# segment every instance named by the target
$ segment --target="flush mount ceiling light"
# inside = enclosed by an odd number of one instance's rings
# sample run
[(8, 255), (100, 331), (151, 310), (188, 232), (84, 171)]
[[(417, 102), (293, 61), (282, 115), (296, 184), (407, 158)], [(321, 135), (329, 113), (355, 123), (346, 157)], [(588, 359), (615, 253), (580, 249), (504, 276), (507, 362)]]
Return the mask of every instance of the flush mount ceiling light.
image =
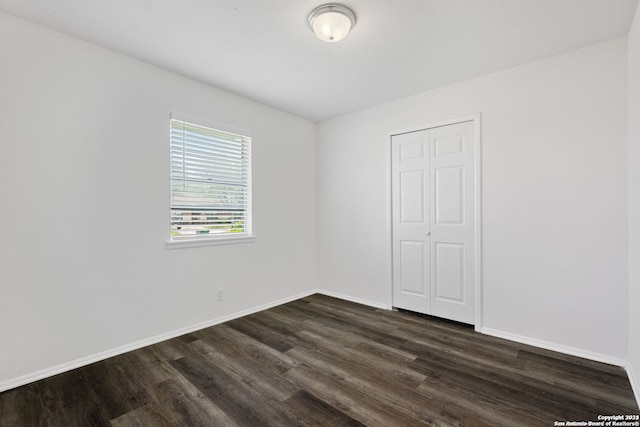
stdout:
[(319, 39), (325, 42), (332, 43), (337, 42), (345, 38), (356, 22), (356, 17), (353, 11), (345, 6), (338, 4), (325, 4), (314, 9), (308, 16), (308, 24)]

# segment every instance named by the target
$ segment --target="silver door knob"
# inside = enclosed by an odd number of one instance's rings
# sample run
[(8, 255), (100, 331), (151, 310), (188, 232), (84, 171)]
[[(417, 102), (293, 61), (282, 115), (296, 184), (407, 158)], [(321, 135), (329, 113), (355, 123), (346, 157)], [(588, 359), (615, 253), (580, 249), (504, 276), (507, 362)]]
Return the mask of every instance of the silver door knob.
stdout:
[(426, 232), (425, 234), (426, 236), (430, 236), (431, 234), (430, 230), (429, 232)]

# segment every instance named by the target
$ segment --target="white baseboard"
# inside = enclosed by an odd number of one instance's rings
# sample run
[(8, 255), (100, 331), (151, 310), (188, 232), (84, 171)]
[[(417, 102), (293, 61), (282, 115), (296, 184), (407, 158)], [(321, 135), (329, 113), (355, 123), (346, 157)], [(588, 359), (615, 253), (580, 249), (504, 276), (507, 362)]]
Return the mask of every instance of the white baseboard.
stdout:
[(182, 328), (166, 333), (94, 354), (47, 368), (15, 378), (0, 382), (0, 392), (15, 388), (33, 382), (81, 367), (131, 351), (135, 350), (199, 330), (245, 316), (296, 300), (320, 292), (317, 290), (313, 290), (257, 306), (248, 309)]
[(626, 371), (633, 391), (635, 396), (638, 407), (640, 407), (640, 385), (639, 378), (636, 376), (634, 371), (631, 365), (628, 365)]
[(481, 328), (480, 332), (484, 334), (512, 341), (566, 354), (583, 358), (626, 368), (629, 364), (626, 360), (586, 350), (558, 344), (546, 341), (515, 334), (488, 328)]
[(385, 304), (374, 301), (366, 300), (335, 292), (319, 289), (317, 289), (316, 292), (317, 293), (336, 298), (368, 306), (381, 309), (388, 310), (392, 308)]

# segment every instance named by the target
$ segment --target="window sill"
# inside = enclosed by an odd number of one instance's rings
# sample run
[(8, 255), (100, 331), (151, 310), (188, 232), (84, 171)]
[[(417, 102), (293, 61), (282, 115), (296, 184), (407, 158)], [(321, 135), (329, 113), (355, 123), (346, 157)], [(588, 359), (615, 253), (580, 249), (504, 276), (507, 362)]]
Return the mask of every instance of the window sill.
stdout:
[(256, 238), (252, 235), (242, 235), (244, 236), (232, 237), (229, 236), (212, 238), (201, 238), (186, 240), (170, 241), (166, 243), (167, 249), (180, 249), (224, 245), (248, 243), (253, 243)]

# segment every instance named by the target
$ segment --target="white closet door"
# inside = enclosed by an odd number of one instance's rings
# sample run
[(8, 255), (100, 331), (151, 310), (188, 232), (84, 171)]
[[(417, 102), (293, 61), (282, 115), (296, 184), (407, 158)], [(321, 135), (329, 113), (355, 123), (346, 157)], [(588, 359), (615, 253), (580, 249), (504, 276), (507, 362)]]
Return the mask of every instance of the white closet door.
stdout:
[(397, 307), (467, 323), (474, 323), (475, 298), (474, 294), (475, 236), (475, 164), (474, 121), (470, 121), (392, 136), (392, 163), (393, 305)]
[(474, 123), (470, 121), (431, 129), (429, 133), (430, 157), (430, 172), (432, 179), (430, 204), (431, 218), (431, 314), (433, 315), (467, 323), (474, 323), (475, 302), (474, 297), (474, 217), (475, 213), (474, 178)]
[(429, 269), (430, 247), (428, 240), (429, 224), (429, 175), (428, 171), (429, 143), (427, 130), (392, 136), (392, 157), (393, 237), (393, 300), (396, 307), (424, 313), (428, 312), (431, 292), (430, 285), (431, 274)]

